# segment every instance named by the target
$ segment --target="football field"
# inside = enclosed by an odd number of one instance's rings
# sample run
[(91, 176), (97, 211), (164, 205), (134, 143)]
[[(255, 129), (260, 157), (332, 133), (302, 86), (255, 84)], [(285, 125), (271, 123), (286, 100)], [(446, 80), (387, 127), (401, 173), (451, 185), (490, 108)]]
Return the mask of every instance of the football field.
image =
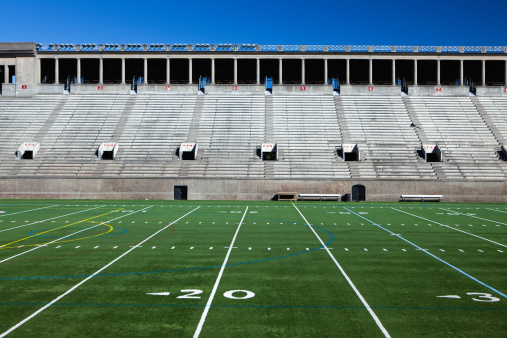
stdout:
[(419, 203), (199, 201), (29, 200), (0, 200), (0, 337), (337, 337), (505, 337), (507, 333), (507, 204)]

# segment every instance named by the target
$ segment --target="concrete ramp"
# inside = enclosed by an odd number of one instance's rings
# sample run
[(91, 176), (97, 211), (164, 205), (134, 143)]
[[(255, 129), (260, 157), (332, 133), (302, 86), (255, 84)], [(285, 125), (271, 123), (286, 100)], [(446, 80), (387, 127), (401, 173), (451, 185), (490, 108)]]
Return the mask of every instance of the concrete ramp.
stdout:
[(41, 143), (32, 141), (33, 142), (25, 142), (21, 144), (17, 151), (18, 160), (19, 159), (34, 159), (36, 155), (40, 148), (40, 144)]
[(198, 144), (197, 142), (187, 142), (181, 144), (179, 150), (179, 155), (181, 160), (194, 160), (197, 158)]
[(261, 147), (261, 156), (262, 160), (269, 161), (274, 161), (278, 160), (278, 150), (277, 143), (273, 142), (268, 142), (270, 143), (263, 143)]
[(421, 149), (424, 155), (425, 161), (428, 162), (442, 162), (442, 152), (438, 144), (422, 144)]
[(111, 142), (106, 142), (101, 144), (99, 147), (98, 152), (98, 156), (100, 160), (113, 160), (117, 157), (116, 156), (119, 146), (118, 142), (113, 141), (109, 141)]

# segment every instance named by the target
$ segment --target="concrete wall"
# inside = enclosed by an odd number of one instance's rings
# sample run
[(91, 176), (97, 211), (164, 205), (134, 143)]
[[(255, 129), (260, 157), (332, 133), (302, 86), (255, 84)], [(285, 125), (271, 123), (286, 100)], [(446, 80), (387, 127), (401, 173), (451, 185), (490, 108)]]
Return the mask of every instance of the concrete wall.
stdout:
[(409, 86), (408, 91), (408, 96), (469, 96), (469, 86), (442, 86), (430, 85), (428, 86)]
[(2, 96), (9, 97), (15, 97), (16, 95), (16, 86), (15, 84), (11, 84), (3, 83), (2, 86)]
[(179, 84), (165, 85), (145, 84), (141, 84), (137, 86), (137, 93), (140, 94), (197, 94), (198, 88), (197, 84)]
[(401, 86), (395, 86), (369, 85), (371, 86), (365, 85), (340, 85), (340, 95), (349, 96), (376, 96), (380, 95), (385, 96), (401, 96)]
[(332, 85), (273, 85), (272, 90), (273, 95), (279, 94), (282, 95), (333, 95), (333, 89)]
[(225, 94), (232, 95), (230, 94), (251, 95), (265, 95), (265, 85), (244, 85), (246, 84), (240, 85), (224, 85), (210, 84), (206, 84), (205, 89), (205, 94)]
[(482, 86), (476, 88), (476, 95), (479, 96), (507, 96), (507, 86), (503, 87), (488, 87)]
[[(103, 85), (95, 84), (71, 84), (70, 89), (71, 87), (71, 94), (130, 94), (130, 85), (114, 84), (107, 84)], [(63, 89), (63, 85), (59, 85)], [(47, 86), (46, 84), (42, 86)]]
[(2, 177), (0, 181), (0, 198), (58, 198), (95, 199), (99, 198), (116, 199), (155, 199), (170, 200), (174, 198), (173, 191), (175, 185), (188, 185), (188, 199), (193, 200), (270, 200), (279, 192), (318, 193), (329, 193), (350, 194), (353, 184), (363, 184), (366, 189), (366, 201), (400, 201), (400, 194), (444, 194), (444, 201), (453, 202), (507, 202), (507, 182), (503, 181), (434, 180), (295, 180), (231, 179), (177, 178), (87, 178), (53, 177), (49, 178), (16, 178)]

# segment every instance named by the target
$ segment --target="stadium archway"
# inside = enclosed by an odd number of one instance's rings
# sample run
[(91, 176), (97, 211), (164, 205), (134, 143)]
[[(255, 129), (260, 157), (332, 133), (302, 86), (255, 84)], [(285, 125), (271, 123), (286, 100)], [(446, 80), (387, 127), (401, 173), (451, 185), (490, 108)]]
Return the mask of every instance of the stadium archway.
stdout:
[(352, 187), (352, 200), (357, 202), (360, 201), (365, 201), (365, 186), (360, 184), (357, 184)]
[(188, 185), (175, 185), (174, 188), (174, 200), (187, 200)]

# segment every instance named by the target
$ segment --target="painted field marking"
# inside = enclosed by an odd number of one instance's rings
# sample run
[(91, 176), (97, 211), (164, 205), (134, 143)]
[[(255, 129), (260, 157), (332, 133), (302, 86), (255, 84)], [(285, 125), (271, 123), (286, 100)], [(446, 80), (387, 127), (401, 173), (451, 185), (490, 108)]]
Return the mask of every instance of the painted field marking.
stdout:
[[(391, 337), (372, 309), (361, 294), (352, 281), (338, 262), (332, 253), (328, 249), (324, 242), (322, 240), (313, 227), (308, 226), (317, 238), (321, 244), (323, 248), (325, 248), (327, 252), (333, 261), (356, 294), (370, 314), (386, 338), (387, 337)], [(306, 223), (304, 223), (308, 225), (309, 223), (301, 212), (293, 202), (292, 204), (298, 212)]]
[[(467, 216), (470, 217), (486, 221), (503, 225), (507, 225), (506, 223), (504, 223), (487, 219), (475, 216), (474, 216), (475, 214), (462, 213), (456, 212), (459, 215)], [(441, 208), (440, 209), (449, 211), (453, 211), (452, 210)]]
[(488, 210), (495, 211), (503, 213), (507, 213), (506, 211), (503, 211), (495, 209), (485, 208)]
[[(54, 304), (64, 297), (69, 294), (83, 284), (125, 256), (136, 248), (132, 248), (122, 254), (103, 267), (98, 270), (93, 274), (89, 276), (74, 286), (64, 293), (57, 297), (53, 300), (18, 323), (0, 335), (0, 338), (4, 337), (18, 328), (36, 316), (40, 313)], [(143, 244), (152, 238), (172, 225), (170, 222), (169, 224), (156, 232), (138, 244), (139, 246)], [(181, 217), (178, 220), (183, 218), (201, 207), (199, 206)], [(150, 206), (139, 210), (133, 213), (135, 213), (152, 207)], [(132, 214), (126, 215), (121, 217), (124, 217)]]
[[(100, 217), (116, 212), (120, 211), (122, 209), (118, 209), (101, 215), (96, 216), (83, 220), (69, 224), (59, 227), (38, 233), (36, 235), (32, 235), (12, 242), (2, 245), (0, 245), (0, 248), (8, 246), (12, 244), (16, 243), (32, 238), (37, 237), (43, 234), (50, 232), (67, 227), (91, 220)], [(65, 236), (65, 238), (67, 237), (69, 236)], [(97, 226), (100, 225), (99, 223)]]
[(232, 240), (225, 258), (220, 270), (213, 288), (202, 315), (195, 332), (193, 337), (195, 338), (199, 337), (200, 334), (208, 313), (215, 294), (217, 290), (219, 284), (224, 270), (233, 247), (241, 226), (246, 215), (248, 210), (248, 206), (247, 206), (240, 222)]
[(12, 213), (6, 213), (5, 215), (1, 215), (0, 217), (3, 217), (18, 214), (28, 212), (44, 209), (58, 206), (60, 205), (51, 205), (53, 206), (49, 206), (35, 209), (28, 210)]
[[(469, 278), (489, 289), (497, 293), (503, 297), (507, 299), (507, 295), (486, 284), (455, 266), (447, 262), (442, 259), (431, 253), (427, 249), (423, 249), (417, 245), (404, 238), (401, 236), (396, 236), (400, 239), (420, 250), (425, 253), (441, 262)], [(382, 229), (390, 233), (392, 233), (391, 231), (362, 216), (358, 214), (353, 212), (357, 216), (367, 221), (381, 229)], [(348, 210), (347, 208), (343, 207), (344, 209)], [(395, 210), (397, 209), (391, 208)]]
[(429, 222), (432, 222), (441, 226), (472, 236), (476, 237), (481, 239), (507, 248), (507, 245), (502, 244), (488, 239), (459, 229), (454, 228), (445, 224), (444, 224), (418, 216), (395, 208), (390, 208), (392, 209), (409, 215), (425, 220)]
[(437, 298), (447, 298), (460, 299), (461, 297), (457, 295), (444, 295), (442, 296), (437, 296)]
[(8, 231), (11, 230), (27, 226), (35, 224), (41, 223), (55, 219), (72, 215), (92, 210), (106, 206), (104, 205), (97, 207), (72, 213), (48, 219), (27, 224), (11, 228), (7, 229), (0, 230), (0, 232)]

